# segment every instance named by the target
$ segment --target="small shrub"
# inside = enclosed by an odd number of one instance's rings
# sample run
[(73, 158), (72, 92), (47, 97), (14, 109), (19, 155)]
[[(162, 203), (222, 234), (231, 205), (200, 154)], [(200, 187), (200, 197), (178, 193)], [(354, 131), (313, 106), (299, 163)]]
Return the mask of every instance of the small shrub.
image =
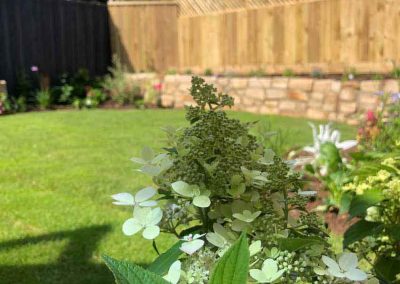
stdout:
[(37, 92), (37, 96), (36, 97), (38, 105), (41, 110), (45, 110), (49, 108), (51, 105), (52, 99), (51, 92), (47, 89), (45, 90), (41, 90)]
[(284, 70), (282, 75), (285, 77), (293, 77), (295, 76), (295, 72), (294, 74), (293, 70), (289, 69), (286, 69)]
[(12, 111), (12, 104), (10, 100), (8, 98), (7, 94), (1, 92), (0, 95), (0, 115), (8, 113)]
[(213, 74), (213, 72), (211, 68), (207, 68), (206, 70), (205, 68), (204, 75), (207, 76), (212, 76)]
[(396, 79), (400, 79), (400, 67), (394, 67), (391, 73), (392, 77)]
[(184, 73), (185, 75), (189, 75), (193, 74), (193, 71), (190, 69), (186, 69)]
[(16, 103), (15, 107), (17, 112), (25, 112), (27, 111), (27, 107), (26, 98), (21, 96), (16, 99)]
[(267, 74), (263, 69), (259, 68), (260, 69), (250, 71), (248, 74), (248, 76), (253, 77), (263, 77), (267, 75)]
[(322, 70), (318, 68), (314, 68), (311, 73), (311, 77), (314, 78), (323, 78), (324, 75)]
[(375, 80), (379, 81), (384, 79), (384, 76), (381, 74), (375, 74), (373, 75), (372, 75), (371, 79), (374, 80)]
[(172, 69), (168, 69), (166, 72), (167, 75), (173, 75), (177, 74), (177, 70), (174, 68), (170, 68)]

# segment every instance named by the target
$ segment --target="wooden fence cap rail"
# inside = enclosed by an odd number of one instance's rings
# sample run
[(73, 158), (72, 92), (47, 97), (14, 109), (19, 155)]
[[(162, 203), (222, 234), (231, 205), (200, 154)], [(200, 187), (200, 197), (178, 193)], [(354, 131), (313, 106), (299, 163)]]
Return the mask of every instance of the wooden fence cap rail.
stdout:
[(170, 1), (166, 0), (162, 1), (163, 0), (159, 1), (110, 1), (108, 2), (108, 6), (133, 6), (152, 5), (178, 5), (178, 3), (174, 1)]

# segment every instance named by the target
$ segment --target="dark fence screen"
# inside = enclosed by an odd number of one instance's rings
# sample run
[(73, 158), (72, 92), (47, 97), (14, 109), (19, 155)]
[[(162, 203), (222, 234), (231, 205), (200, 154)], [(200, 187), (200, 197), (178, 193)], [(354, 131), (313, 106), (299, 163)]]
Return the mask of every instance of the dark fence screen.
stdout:
[(0, 80), (5, 79), (10, 93), (14, 93), (17, 77), (20, 72), (30, 72), (31, 66), (38, 66), (40, 71), (46, 73), (52, 78), (64, 73), (74, 73), (80, 68), (85, 68), (93, 75), (100, 75), (105, 73), (110, 63), (110, 47), (107, 5), (101, 3), (69, 0), (0, 0)]

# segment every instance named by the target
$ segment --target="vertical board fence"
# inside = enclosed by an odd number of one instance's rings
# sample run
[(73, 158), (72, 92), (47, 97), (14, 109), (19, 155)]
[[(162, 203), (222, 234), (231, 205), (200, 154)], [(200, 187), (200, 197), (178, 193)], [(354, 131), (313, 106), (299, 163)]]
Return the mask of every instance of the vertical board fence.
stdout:
[(152, 70), (163, 71), (169, 68), (178, 67), (177, 30), (178, 7), (176, 3), (169, 1), (140, 1), (122, 2), (108, 2), (110, 18), (112, 50), (131, 71), (143, 71)]
[(16, 77), (19, 72), (30, 72), (30, 67), (34, 65), (39, 67), (40, 71), (54, 78), (64, 73), (72, 73), (81, 68), (87, 69), (91, 75), (100, 75), (105, 73), (110, 63), (111, 53), (109, 39), (109, 27), (107, 6), (99, 3), (61, 0), (0, 0), (0, 79), (6, 79), (9, 90), (12, 94), (16, 84)]
[(235, 11), (206, 15), (180, 17), (178, 21), (179, 60), (181, 68), (201, 69), (210, 68), (220, 71), (231, 69), (242, 71), (260, 68), (273, 73), (280, 73), (289, 67), (297, 72), (308, 72), (317, 67), (328, 73), (338, 73), (354, 67), (358, 72), (387, 72), (393, 68), (393, 62), (400, 63), (400, 0), (319, 0), (257, 9), (243, 9)]

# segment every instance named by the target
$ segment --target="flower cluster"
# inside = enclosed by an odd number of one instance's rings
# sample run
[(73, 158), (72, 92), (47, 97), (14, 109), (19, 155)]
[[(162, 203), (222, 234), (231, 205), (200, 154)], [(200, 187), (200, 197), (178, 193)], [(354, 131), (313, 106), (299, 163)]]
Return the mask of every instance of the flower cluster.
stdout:
[[(302, 192), (300, 175), (293, 170), (292, 165), (258, 143), (255, 137), (249, 134), (250, 123), (244, 123), (228, 117), (223, 108), (233, 106), (233, 99), (225, 94), (217, 94), (214, 87), (205, 83), (201, 78), (193, 77), (190, 91), (198, 106), (188, 107), (186, 117), (190, 124), (187, 128), (181, 129), (166, 128), (169, 144), (164, 153), (156, 154), (148, 148), (143, 149), (141, 158), (133, 158), (133, 161), (140, 164), (139, 171), (152, 177), (156, 190), (151, 187), (146, 188), (133, 195), (122, 193), (113, 196), (117, 205), (128, 205), (134, 207), (134, 215), (123, 224), (124, 234), (130, 235), (141, 232), (144, 238), (154, 240), (161, 231), (175, 235), (181, 241), (179, 248), (184, 254), (178, 262), (174, 262), (165, 278), (172, 283), (208, 283), (211, 272), (216, 262), (223, 257), (228, 249), (239, 237), (240, 233), (245, 232), (251, 243), (249, 250), (251, 257), (249, 279), (258, 283), (314, 283), (322, 278), (330, 280), (342, 278), (342, 274), (327, 274), (323, 276), (312, 269), (321, 263), (321, 255), (335, 257), (328, 243), (329, 235), (318, 216), (306, 208), (309, 199), (315, 192)], [(157, 192), (166, 202), (162, 210), (152, 198)], [(339, 143), (339, 135), (335, 134), (334, 140)]]

